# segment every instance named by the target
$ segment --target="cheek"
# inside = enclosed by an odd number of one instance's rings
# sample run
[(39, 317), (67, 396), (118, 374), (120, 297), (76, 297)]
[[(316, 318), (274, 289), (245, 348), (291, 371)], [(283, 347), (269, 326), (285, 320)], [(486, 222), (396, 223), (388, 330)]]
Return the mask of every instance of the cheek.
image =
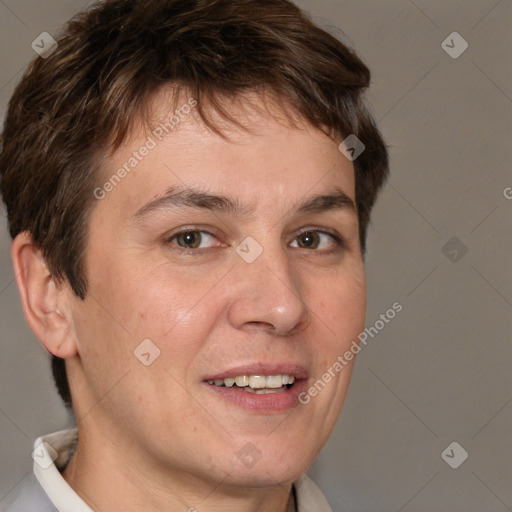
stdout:
[(133, 337), (163, 337), (181, 325), (193, 327), (196, 314), (195, 310), (200, 304), (207, 291), (215, 285), (215, 276), (198, 275), (171, 265), (166, 261), (148, 261), (140, 258), (126, 257), (117, 259), (116, 264), (104, 266), (91, 281), (93, 296), (101, 298), (103, 307), (111, 314), (110, 322), (125, 330)]
[[(146, 420), (167, 414), (162, 408), (162, 403), (167, 403), (170, 407), (181, 411), (182, 420), (193, 429), (196, 410), (190, 407), (190, 396), (183, 393), (182, 384), (190, 381), (192, 364), (221, 313), (222, 306), (215, 299), (215, 294), (207, 294), (219, 278), (195, 279), (166, 267), (152, 267), (150, 272), (144, 272), (135, 266), (118, 265), (115, 269), (111, 266), (109, 272), (97, 273), (90, 283), (90, 292), (85, 304), (75, 315), (77, 334), (81, 344), (81, 358), (85, 376), (96, 400), (108, 394), (110, 400), (102, 400), (106, 408), (108, 403), (119, 410), (125, 421), (132, 421), (132, 412), (143, 425)], [(145, 339), (151, 339), (150, 352), (159, 354), (149, 366), (144, 366), (134, 352)], [(115, 393), (109, 392), (115, 386)], [(139, 416), (138, 410), (145, 410)]]
[[(134, 352), (143, 340), (150, 339), (160, 351), (161, 361), (171, 361), (175, 367), (184, 367), (198, 349), (197, 344), (203, 338), (212, 314), (212, 308), (203, 310), (200, 299), (204, 292), (197, 282), (190, 281), (168, 268), (149, 267), (143, 268), (135, 264), (129, 265), (121, 261), (116, 265), (95, 266), (99, 270), (91, 275), (86, 301), (79, 304), (74, 313), (75, 328), (84, 371), (98, 387), (100, 394), (102, 383), (107, 388), (111, 382), (105, 376), (118, 377), (131, 368), (137, 368), (141, 365)], [(180, 358), (175, 360), (176, 351), (180, 352)]]
[[(182, 382), (188, 381), (188, 372), (194, 359), (201, 350), (222, 313), (223, 304), (217, 299), (215, 283), (220, 279), (215, 273), (205, 276), (198, 276), (190, 272), (179, 271), (167, 264), (147, 265), (144, 269), (126, 268), (126, 274), (132, 272), (132, 280), (124, 279), (124, 284), (117, 287), (116, 293), (108, 298), (116, 310), (116, 316), (130, 334), (129, 335), (114, 322), (110, 321), (114, 331), (111, 335), (119, 346), (115, 349), (127, 352), (130, 359), (134, 360), (133, 351), (143, 340), (150, 339), (160, 351), (159, 359), (156, 360), (157, 365), (167, 368)], [(121, 274), (116, 277), (121, 280)], [(112, 276), (111, 281), (117, 279)]]
[(215, 279), (210, 278), (195, 278), (184, 272), (179, 272), (174, 269), (166, 269), (165, 273), (154, 272), (144, 280), (144, 284), (136, 291), (137, 299), (135, 307), (138, 315), (139, 322), (135, 327), (136, 331), (148, 336), (152, 335), (167, 343), (174, 339), (177, 344), (183, 342), (192, 344), (200, 338), (202, 333), (207, 332), (217, 316), (217, 309), (214, 290)]
[(316, 283), (311, 284), (312, 311), (323, 325), (327, 333), (331, 334), (325, 338), (338, 349), (340, 343), (350, 343), (364, 328), (366, 309), (366, 284), (364, 268), (361, 264), (346, 270), (342, 270), (336, 275), (325, 280), (323, 288)]

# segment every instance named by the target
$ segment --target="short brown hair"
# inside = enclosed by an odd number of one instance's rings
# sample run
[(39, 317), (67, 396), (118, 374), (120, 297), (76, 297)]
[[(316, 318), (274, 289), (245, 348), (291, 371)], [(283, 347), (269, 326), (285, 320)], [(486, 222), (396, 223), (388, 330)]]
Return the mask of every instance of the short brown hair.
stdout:
[[(16, 88), (10, 101), (3, 129), (0, 162), (0, 190), (6, 206), (10, 233), (13, 238), (27, 230), (44, 255), (50, 271), (57, 280), (67, 279), (75, 294), (84, 300), (87, 290), (87, 277), (84, 272), (84, 256), (88, 215), (94, 205), (93, 190), (99, 175), (99, 158), (121, 146), (137, 116), (144, 118), (151, 97), (164, 85), (172, 85), (194, 97), (202, 120), (218, 133), (207, 112), (208, 107), (230, 119), (222, 106), (225, 99), (239, 98), (246, 92), (267, 90), (291, 106), (299, 116), (340, 141), (352, 133), (365, 144), (365, 150), (354, 162), (360, 239), (363, 255), (371, 209), (388, 174), (388, 154), (382, 138), (363, 101), (363, 94), (370, 81), (370, 72), (354, 51), (314, 24), (304, 12), (288, 0), (107, 0), (95, 4), (69, 21), (57, 39), (58, 48), (46, 58), (36, 58), (30, 65)], [(54, 356), (52, 362), (53, 373), (59, 393), (67, 405), (71, 407), (71, 397), (63, 360)]]

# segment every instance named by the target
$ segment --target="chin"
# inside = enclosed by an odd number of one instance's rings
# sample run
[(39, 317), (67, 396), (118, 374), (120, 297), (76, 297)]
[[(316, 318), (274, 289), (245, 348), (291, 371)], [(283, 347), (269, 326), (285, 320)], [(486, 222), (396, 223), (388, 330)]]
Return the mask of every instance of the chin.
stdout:
[[(267, 445), (260, 450), (255, 443), (247, 442), (236, 454), (234, 460), (227, 461), (225, 472), (232, 472), (229, 478), (234, 484), (252, 487), (262, 487), (276, 485), (285, 485), (294, 481), (308, 469), (313, 461), (312, 453), (304, 449), (301, 443), (296, 443), (292, 449), (288, 443), (283, 443), (280, 448), (271, 445), (267, 440)], [(264, 446), (264, 440), (260, 440), (259, 445)]]
[(276, 486), (278, 485), (282, 486), (291, 484), (294, 481), (308, 469), (309, 465), (305, 466), (303, 470), (296, 468), (279, 469), (272, 465), (258, 467), (259, 464), (253, 468), (235, 471), (225, 480), (225, 483), (239, 487), (245, 487), (256, 488)]

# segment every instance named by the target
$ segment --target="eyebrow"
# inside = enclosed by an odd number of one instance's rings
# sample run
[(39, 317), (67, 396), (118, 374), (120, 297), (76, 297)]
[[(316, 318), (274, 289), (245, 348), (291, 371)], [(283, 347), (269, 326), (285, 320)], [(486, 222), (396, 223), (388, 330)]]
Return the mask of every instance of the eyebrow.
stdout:
[[(256, 210), (253, 205), (245, 205), (237, 199), (222, 195), (216, 195), (191, 187), (182, 188), (178, 187), (171, 187), (163, 195), (140, 207), (133, 216), (133, 220), (139, 220), (156, 212), (177, 207), (186, 207), (199, 210), (208, 210), (240, 217), (250, 217), (255, 215)], [(335, 186), (331, 193), (313, 196), (300, 202), (295, 208), (295, 214), (305, 214), (320, 213), (335, 210), (346, 210), (357, 213), (355, 202), (340, 188)]]

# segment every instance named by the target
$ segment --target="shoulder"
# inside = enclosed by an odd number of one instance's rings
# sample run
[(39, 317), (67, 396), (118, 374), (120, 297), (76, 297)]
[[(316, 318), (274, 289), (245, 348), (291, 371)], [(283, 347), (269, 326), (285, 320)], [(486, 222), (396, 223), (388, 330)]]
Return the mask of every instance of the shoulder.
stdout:
[(6, 497), (0, 504), (0, 510), (4, 512), (57, 512), (57, 510), (51, 502), (32, 472), (24, 478)]

